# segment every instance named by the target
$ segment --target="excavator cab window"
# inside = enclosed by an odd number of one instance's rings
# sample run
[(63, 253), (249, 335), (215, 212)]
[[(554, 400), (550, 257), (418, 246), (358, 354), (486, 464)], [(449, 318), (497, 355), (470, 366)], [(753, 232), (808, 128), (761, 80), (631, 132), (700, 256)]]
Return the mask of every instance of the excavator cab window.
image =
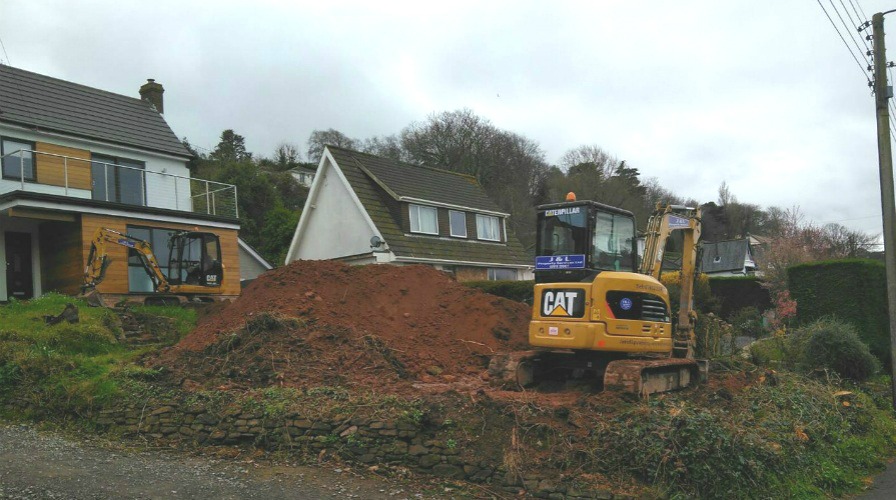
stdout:
[(592, 259), (594, 267), (603, 270), (632, 272), (634, 264), (633, 257), (634, 231), (634, 221), (631, 217), (599, 211), (597, 211), (595, 218), (595, 229), (593, 233)]
[(189, 232), (173, 235), (170, 241), (169, 280), (170, 284), (180, 284), (206, 286), (220, 286), (223, 278), (223, 267), (221, 263), (220, 243), (218, 237), (211, 233)]
[(562, 255), (585, 254), (587, 249), (587, 235), (588, 231), (587, 212), (583, 207), (572, 207), (579, 210), (558, 211), (554, 214), (545, 214), (539, 218), (539, 231), (540, 237), (538, 255), (550, 256), (555, 255)]

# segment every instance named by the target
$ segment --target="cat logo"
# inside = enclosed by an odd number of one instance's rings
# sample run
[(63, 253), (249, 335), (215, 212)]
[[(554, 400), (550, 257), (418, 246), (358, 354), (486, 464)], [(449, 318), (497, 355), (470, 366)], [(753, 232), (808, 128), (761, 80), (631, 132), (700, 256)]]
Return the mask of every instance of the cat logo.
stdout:
[(582, 317), (584, 310), (584, 304), (585, 294), (583, 289), (550, 289), (543, 292), (541, 302), (542, 308), (541, 312), (544, 317)]

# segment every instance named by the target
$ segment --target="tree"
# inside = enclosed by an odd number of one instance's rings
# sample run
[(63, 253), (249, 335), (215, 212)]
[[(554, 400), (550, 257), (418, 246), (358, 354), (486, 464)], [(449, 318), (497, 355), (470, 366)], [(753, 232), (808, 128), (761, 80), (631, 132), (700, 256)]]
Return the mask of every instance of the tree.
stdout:
[(222, 132), (220, 141), (209, 156), (210, 160), (225, 162), (237, 162), (250, 161), (252, 158), (252, 154), (246, 151), (244, 137), (236, 133), (231, 129), (227, 129)]
[(361, 151), (378, 156), (398, 161), (406, 161), (405, 154), (399, 138), (395, 135), (387, 136), (376, 136), (364, 140), (361, 145)]
[(298, 148), (293, 144), (284, 142), (278, 146), (275, 152), (274, 163), (277, 169), (283, 171), (297, 167), (299, 164), (299, 156), (300, 154)]
[(187, 150), (192, 156), (187, 163), (187, 167), (191, 174), (197, 171), (200, 163), (204, 158), (191, 144), (185, 136), (182, 140), (182, 143)]
[(342, 133), (331, 128), (326, 130), (315, 130), (311, 133), (307, 142), (307, 157), (308, 161), (314, 164), (318, 164), (321, 158), (326, 145), (330, 145), (350, 149), (357, 149), (358, 145), (358, 141), (349, 137)]
[(267, 212), (264, 217), (263, 224), (260, 234), (260, 240), (259, 252), (270, 262), (276, 264), (283, 263), (297, 226), (301, 211), (290, 210), (282, 206), (278, 206)]

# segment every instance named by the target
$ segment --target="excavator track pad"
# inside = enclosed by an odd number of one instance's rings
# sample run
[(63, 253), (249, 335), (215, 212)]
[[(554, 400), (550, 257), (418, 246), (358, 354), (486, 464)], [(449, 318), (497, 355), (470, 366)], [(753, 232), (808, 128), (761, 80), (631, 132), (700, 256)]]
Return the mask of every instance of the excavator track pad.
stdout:
[(655, 393), (664, 392), (685, 388), (697, 384), (701, 379), (701, 368), (697, 361), (690, 359), (665, 358), (653, 360), (643, 360), (629, 359), (612, 361), (607, 365), (604, 375), (604, 390), (632, 393), (644, 396)]

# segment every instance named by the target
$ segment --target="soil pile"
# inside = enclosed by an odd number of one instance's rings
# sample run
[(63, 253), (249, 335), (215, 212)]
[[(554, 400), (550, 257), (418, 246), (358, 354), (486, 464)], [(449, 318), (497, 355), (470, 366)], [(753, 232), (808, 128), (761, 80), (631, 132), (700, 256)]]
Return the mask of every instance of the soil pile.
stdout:
[(427, 266), (352, 266), (330, 261), (298, 261), (260, 276), (232, 303), (205, 316), (193, 332), (149, 364), (166, 366), (178, 377), (202, 386), (248, 387), (275, 384), (297, 387), (328, 385), (364, 386), (387, 390), (416, 383), (482, 381), (491, 354), (527, 348), (527, 329), (531, 311), (527, 305), (483, 293), (458, 283), (446, 274)]

